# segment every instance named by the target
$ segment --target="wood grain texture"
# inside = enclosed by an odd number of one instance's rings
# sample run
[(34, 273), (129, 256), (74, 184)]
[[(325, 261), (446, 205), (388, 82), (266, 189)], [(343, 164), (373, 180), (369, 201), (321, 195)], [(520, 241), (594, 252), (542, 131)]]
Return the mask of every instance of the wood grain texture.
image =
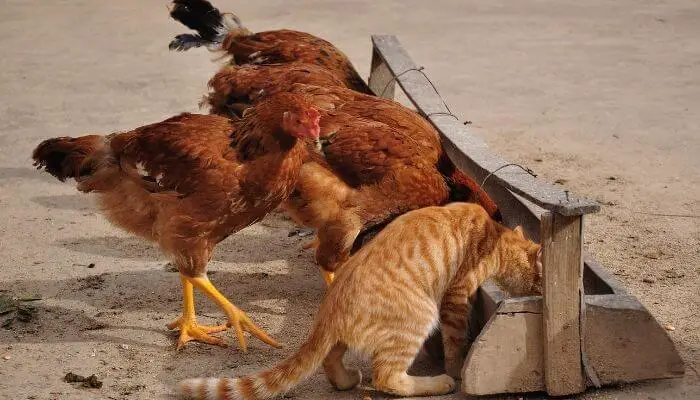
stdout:
[(519, 393), (541, 391), (545, 388), (544, 378), (542, 373), (544, 362), (542, 348), (543, 340), (541, 306), (539, 299), (533, 298), (506, 299), (483, 329), (471, 347), (462, 370), (462, 391), (468, 395), (477, 396), (504, 393)]
[[(585, 339), (590, 370), (599, 378), (598, 384), (607, 385), (654, 379), (675, 378), (683, 376), (685, 370), (684, 364), (667, 332), (633, 296), (625, 295), (585, 295)], [(495, 313), (491, 316), (469, 351), (462, 373), (464, 392), (470, 395), (484, 395), (504, 393), (545, 391), (545, 366), (546, 360), (543, 356), (542, 300), (537, 297), (504, 299)], [(589, 386), (597, 386), (592, 380)]]
[(582, 275), (582, 217), (567, 217), (552, 213), (544, 213), (541, 218), (542, 224), (543, 302), (543, 320), (546, 391), (551, 395), (567, 395), (582, 392), (585, 388), (582, 366), (580, 313), (581, 309)]
[(682, 377), (685, 371), (684, 364), (667, 332), (633, 296), (619, 295), (606, 295), (602, 296), (585, 296), (587, 304), (585, 334), (586, 349), (591, 366), (600, 378), (601, 384), (605, 385), (653, 379)]
[[(430, 120), (442, 135), (445, 150), (456, 166), (480, 182), (497, 169), (508, 163), (500, 157), (490, 152), (481, 138), (469, 133), (463, 124), (453, 116), (444, 114), (449, 112), (446, 105), (434, 89), (426, 76), (421, 71), (415, 71), (418, 67), (403, 48), (395, 36), (383, 35), (372, 35), (375, 55), (382, 58), (393, 76), (400, 75), (396, 80), (420, 113)], [(562, 189), (536, 179), (518, 167), (510, 166), (502, 169), (490, 176), (484, 188), (491, 197), (500, 205), (499, 200), (504, 197), (504, 190), (509, 190), (548, 210), (552, 210), (563, 215), (580, 215), (599, 211), (599, 205), (593, 201), (577, 197)]]
[(373, 51), (371, 63), (370, 76), (368, 80), (368, 84), (371, 90), (378, 96), (389, 99), (394, 99), (395, 93), (396, 82), (391, 72), (381, 56), (375, 48)]

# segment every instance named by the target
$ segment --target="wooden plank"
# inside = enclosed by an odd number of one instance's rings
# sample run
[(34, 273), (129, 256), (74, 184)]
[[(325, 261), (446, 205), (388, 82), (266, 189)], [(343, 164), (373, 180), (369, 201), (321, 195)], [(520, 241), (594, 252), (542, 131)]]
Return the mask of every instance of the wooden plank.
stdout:
[(582, 216), (567, 217), (553, 213), (544, 213), (542, 217), (542, 234), (543, 294), (543, 312), (545, 375), (547, 391), (550, 395), (568, 395), (582, 392), (585, 388), (581, 360), (582, 359), (580, 322), (582, 281)]
[(612, 293), (610, 294), (627, 295), (628, 293), (620, 281), (618, 280), (590, 254), (584, 251), (583, 255), (585, 268), (591, 272), (595, 277), (603, 282)]
[(542, 296), (527, 296), (525, 297), (509, 298), (504, 301), (497, 311), (498, 314), (525, 313), (531, 313), (542, 314)]
[(372, 56), (370, 74), (368, 81), (368, 85), (372, 91), (378, 96), (390, 99), (394, 99), (395, 93), (396, 82), (391, 72), (381, 56), (374, 47)]
[[(543, 208), (567, 216), (580, 215), (599, 211), (599, 206), (596, 202), (577, 197), (570, 193), (552, 185), (539, 181), (519, 168), (511, 166), (495, 171), (508, 163), (500, 157), (491, 153), (482, 139), (468, 132), (462, 123), (452, 116), (443, 114), (450, 113), (445, 104), (424, 74), (415, 70), (419, 68), (402, 47), (395, 36), (373, 35), (372, 38), (376, 54), (382, 58), (393, 76), (401, 75), (395, 79), (419, 112), (431, 121), (442, 135), (445, 150), (456, 166), (480, 182), (490, 175), (489, 180), (525, 198)], [(484, 186), (488, 194), (493, 195), (492, 186)]]
[[(545, 388), (543, 372), (544, 366), (542, 347), (542, 327), (541, 302), (534, 298), (526, 299), (508, 299), (504, 301), (471, 346), (462, 371), (462, 391), (471, 396), (505, 393), (519, 393), (541, 391)], [(506, 312), (509, 310), (522, 310), (514, 312)]]
[(586, 304), (585, 345), (590, 365), (600, 379), (601, 384), (606, 385), (633, 382), (642, 380), (681, 377), (684, 373), (684, 364), (667, 332), (633, 296), (617, 295), (602, 295), (598, 296), (586, 296)]
[[(667, 333), (641, 304), (631, 295), (586, 295), (585, 342), (592, 376), (600, 378), (599, 384), (608, 385), (652, 379), (676, 378), (683, 376), (685, 368), (682, 360)], [(468, 353), (462, 373), (463, 385), (461, 390), (470, 395), (483, 395), (545, 391), (545, 360), (543, 356), (542, 299), (535, 297), (505, 299), (480, 333)]]
[(505, 295), (493, 280), (489, 279), (482, 283), (480, 287), (479, 293), (483, 300), (483, 304), (486, 309), (487, 319), (496, 311), (502, 301), (507, 297)]

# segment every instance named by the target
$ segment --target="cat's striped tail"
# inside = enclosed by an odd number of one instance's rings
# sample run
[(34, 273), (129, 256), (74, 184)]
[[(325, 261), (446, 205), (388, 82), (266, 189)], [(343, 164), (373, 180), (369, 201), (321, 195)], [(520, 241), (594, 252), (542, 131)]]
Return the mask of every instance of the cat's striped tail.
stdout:
[(316, 326), (310, 337), (294, 355), (272, 368), (245, 377), (235, 378), (211, 378), (189, 379), (180, 382), (179, 391), (182, 398), (193, 400), (258, 400), (271, 399), (292, 389), (297, 383), (313, 374), (318, 368), (337, 341), (331, 338)]

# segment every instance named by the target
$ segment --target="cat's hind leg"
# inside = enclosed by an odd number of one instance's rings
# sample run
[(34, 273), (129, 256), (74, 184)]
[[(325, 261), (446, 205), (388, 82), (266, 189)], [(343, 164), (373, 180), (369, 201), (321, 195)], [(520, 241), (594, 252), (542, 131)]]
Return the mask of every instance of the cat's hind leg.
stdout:
[(348, 370), (343, 363), (343, 357), (347, 349), (346, 345), (341, 343), (337, 343), (323, 361), (323, 366), (327, 378), (334, 387), (339, 390), (348, 390), (354, 388), (361, 382), (362, 378), (361, 372), (359, 370), (355, 369)]
[(417, 328), (401, 330), (390, 336), (383, 338), (382, 342), (375, 350), (373, 356), (373, 384), (376, 389), (388, 393), (403, 396), (419, 396), (440, 395), (452, 392), (456, 387), (454, 379), (447, 375), (441, 375), (433, 377), (417, 377), (408, 375), (408, 369), (412, 364), (423, 343), (427, 338), (431, 326), (427, 325), (420, 333)]

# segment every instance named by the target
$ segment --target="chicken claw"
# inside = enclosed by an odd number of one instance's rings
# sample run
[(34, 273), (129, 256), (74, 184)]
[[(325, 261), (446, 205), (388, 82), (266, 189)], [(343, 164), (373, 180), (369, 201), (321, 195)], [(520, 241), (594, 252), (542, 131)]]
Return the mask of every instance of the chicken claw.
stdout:
[(210, 326), (203, 326), (192, 320), (186, 320), (184, 316), (179, 318), (175, 321), (167, 325), (168, 329), (180, 329), (180, 336), (177, 343), (177, 350), (181, 350), (186, 343), (193, 340), (223, 347), (228, 347), (228, 345), (224, 339), (210, 335), (210, 334), (224, 331), (228, 329), (228, 325)]
[(322, 268), (320, 268), (320, 272), (327, 286), (331, 286), (335, 278), (335, 274), (336, 273), (325, 270)]
[(227, 325), (235, 329), (239, 344), (244, 351), (247, 351), (247, 343), (243, 331), (247, 331), (269, 345), (276, 347), (283, 347), (280, 343), (271, 337), (255, 324), (252, 321), (245, 313), (234, 305), (216, 289), (206, 276), (187, 278), (193, 285), (203, 292), (216, 303), (224, 311), (228, 318)]
[(183, 290), (183, 315), (171, 323), (166, 326), (169, 330), (180, 329), (180, 335), (177, 345), (178, 350), (182, 349), (185, 344), (190, 341), (195, 340), (205, 343), (227, 347), (227, 343), (222, 339), (209, 334), (227, 330), (227, 325), (209, 326), (202, 326), (197, 323), (196, 318), (194, 304), (194, 289), (192, 284), (185, 276), (180, 274)]
[(227, 313), (230, 319), (226, 326), (233, 327), (236, 332), (239, 344), (243, 351), (247, 353), (247, 342), (243, 331), (247, 331), (269, 345), (280, 348), (283, 346), (264, 331), (252, 322), (252, 320), (242, 311), (233, 305), (233, 309)]

